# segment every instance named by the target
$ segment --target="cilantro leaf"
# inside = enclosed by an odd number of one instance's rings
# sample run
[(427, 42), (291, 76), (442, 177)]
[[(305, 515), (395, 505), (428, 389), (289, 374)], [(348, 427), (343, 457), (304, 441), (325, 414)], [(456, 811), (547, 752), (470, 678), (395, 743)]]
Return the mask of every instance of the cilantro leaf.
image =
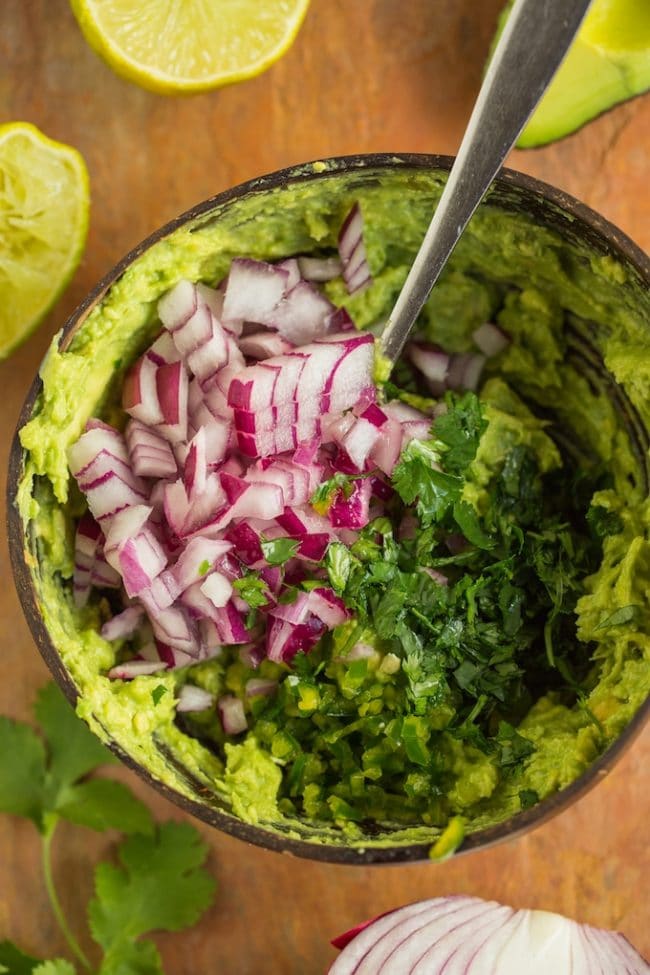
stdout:
[(599, 539), (603, 539), (608, 536), (618, 534), (623, 530), (623, 523), (621, 517), (617, 512), (598, 505), (593, 505), (588, 509), (586, 517), (587, 523), (595, 536)]
[(79, 717), (55, 684), (50, 682), (39, 691), (34, 711), (47, 741), (49, 756), (49, 771), (51, 778), (62, 786), (73, 782), (102, 765), (116, 762), (115, 757)]
[(435, 418), (433, 427), (436, 438), (446, 446), (443, 464), (446, 471), (455, 474), (462, 474), (475, 458), (480, 439), (488, 424), (483, 414), (480, 401), (474, 392), (468, 392), (461, 396), (448, 395), (448, 411)]
[(632, 604), (621, 607), (612, 613), (596, 626), (595, 631), (623, 625), (630, 623), (635, 623), (639, 621), (641, 614), (641, 607), (635, 604)]
[(105, 955), (101, 964), (98, 975), (164, 975), (161, 958), (155, 944), (151, 941), (141, 941), (121, 944), (118, 952)]
[(151, 696), (154, 706), (156, 706), (168, 691), (167, 687), (165, 685), (159, 684), (151, 692)]
[(294, 539), (283, 537), (270, 540), (261, 539), (260, 543), (264, 557), (267, 562), (270, 566), (277, 566), (282, 565), (295, 556), (301, 543)]
[(416, 503), (416, 508), (422, 527), (426, 528), (434, 522), (439, 521), (460, 497), (463, 482), (460, 477), (444, 473), (440, 468), (441, 455), (436, 441), (412, 440), (402, 452), (400, 459), (393, 472), (391, 480), (394, 488), (406, 504)]
[(202, 866), (208, 850), (196, 829), (185, 823), (168, 822), (159, 826), (152, 836), (132, 835), (121, 844), (118, 851), (119, 866), (102, 862), (95, 871), (95, 896), (88, 907), (92, 935), (106, 953), (100, 975), (129, 975), (137, 973), (156, 974), (157, 954), (154, 947), (135, 940), (147, 933), (157, 930), (176, 931), (195, 923), (211, 903), (215, 887), (214, 880)]
[(7, 972), (11, 975), (32, 975), (35, 967), (40, 964), (40, 960), (32, 957), (24, 953), (8, 940), (5, 940), (0, 943), (0, 972)]
[(112, 755), (76, 714), (57, 687), (50, 682), (39, 693), (35, 708), (45, 739), (45, 743), (31, 727), (0, 716), (0, 736), (3, 746), (0, 750), (0, 811), (30, 818), (42, 833), (53, 825), (52, 816), (100, 830), (112, 827), (126, 832), (151, 830), (151, 818), (146, 806), (132, 794), (126, 786), (109, 780), (78, 781), (100, 765), (113, 761)]
[(540, 797), (536, 791), (531, 789), (524, 789), (519, 791), (518, 796), (522, 810), (530, 808), (539, 802)]
[(211, 567), (211, 563), (208, 559), (204, 559), (200, 564), (198, 570), (199, 575), (202, 576), (206, 575), (209, 571)]
[(453, 509), (453, 517), (465, 538), (472, 544), (481, 549), (488, 549), (493, 547), (494, 541), (481, 527), (477, 513), (473, 506), (466, 501), (459, 500), (455, 502)]
[(32, 975), (76, 975), (76, 970), (68, 961), (61, 959), (54, 959), (43, 962), (33, 969)]
[(151, 833), (153, 825), (149, 810), (140, 800), (136, 798), (128, 787), (114, 780), (98, 778), (72, 786), (65, 790), (56, 808), (57, 814), (70, 822), (100, 831), (113, 828), (127, 834), (134, 833)]
[(248, 604), (251, 609), (256, 609), (268, 604), (269, 599), (267, 586), (263, 579), (258, 576), (254, 573), (248, 573), (239, 579), (234, 580), (232, 584), (234, 589)]
[(530, 740), (519, 734), (513, 726), (505, 721), (500, 721), (496, 738), (500, 748), (499, 760), (502, 767), (509, 767), (517, 765), (527, 757), (534, 753), (536, 749), (534, 744)]
[(2, 744), (0, 751), (0, 811), (31, 819), (39, 829), (42, 829), (42, 818), (45, 788), (46, 770), (46, 758), (44, 746), (34, 730), (24, 724), (13, 721), (5, 717), (0, 717), (0, 740)]
[(325, 561), (330, 583), (337, 593), (342, 593), (344, 590), (348, 581), (354, 560), (347, 546), (339, 542), (333, 542), (329, 544), (326, 554)]

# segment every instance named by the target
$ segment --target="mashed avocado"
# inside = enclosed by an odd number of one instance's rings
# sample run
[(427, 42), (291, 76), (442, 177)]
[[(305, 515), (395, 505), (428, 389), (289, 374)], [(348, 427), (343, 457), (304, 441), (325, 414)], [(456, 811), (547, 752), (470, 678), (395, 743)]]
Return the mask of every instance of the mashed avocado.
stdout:
[[(450, 783), (429, 816), (410, 822), (387, 803), (378, 810), (372, 835), (346, 816), (344, 803), (324, 822), (315, 765), (303, 794), (304, 818), (297, 818), (290, 801), (279, 799), (280, 771), (290, 745), (273, 729), (266, 749), (251, 734), (240, 744), (225, 746), (225, 760), (174, 721), (174, 691), (188, 676), (187, 670), (120, 683), (102, 676), (113, 663), (116, 649), (97, 634), (108, 607), (101, 600), (79, 611), (71, 598), (72, 524), (83, 505), (67, 470), (66, 447), (79, 437), (89, 416), (100, 414), (119, 423), (118, 396), (126, 366), (150, 343), (158, 328), (155, 301), (181, 278), (216, 282), (225, 274), (233, 257), (243, 255), (272, 260), (298, 253), (325, 252), (335, 247), (338, 227), (353, 202), (358, 200), (365, 216), (365, 237), (374, 284), (351, 298), (338, 280), (326, 286), (332, 300), (347, 307), (361, 328), (383, 321), (403, 284), (444, 180), (438, 172), (385, 170), (332, 174), (324, 168), (318, 180), (297, 179), (280, 188), (259, 191), (198, 218), (147, 249), (117, 280), (63, 349), (53, 345), (41, 368), (43, 387), (32, 418), (20, 432), (26, 460), (17, 501), (25, 526), (26, 550), (43, 619), (80, 694), (78, 709), (100, 736), (111, 739), (159, 780), (179, 792), (217, 806), (239, 818), (315, 842), (364, 846), (434, 841), (450, 815), (463, 814), (469, 832), (492, 825), (571, 783), (620, 733), (650, 692), (650, 617), (647, 600), (650, 578), (649, 509), (645, 468), (650, 410), (650, 304), (632, 269), (574, 239), (569, 223), (562, 236), (524, 215), (514, 190), (480, 209), (423, 312), (421, 330), (450, 351), (468, 350), (472, 332), (489, 317), (500, 323), (513, 342), (496, 361), (480, 394), (489, 425), (473, 463), (463, 497), (479, 512), (487, 505), (487, 486), (513, 444), (532, 450), (541, 472), (558, 468), (560, 448), (570, 454), (574, 467), (602, 471), (601, 488), (593, 502), (602, 520), (616, 519), (617, 533), (602, 533), (602, 561), (587, 580), (576, 610), (578, 638), (593, 649), (593, 660), (573, 705), (553, 690), (534, 701), (518, 723), (517, 734), (535, 746), (509, 769), (471, 742), (449, 736), (440, 752)], [(192, 680), (215, 691), (238, 676), (214, 665), (192, 668)], [(380, 653), (373, 665), (389, 673), (394, 661)], [(413, 749), (418, 748), (419, 725), (413, 726)]]

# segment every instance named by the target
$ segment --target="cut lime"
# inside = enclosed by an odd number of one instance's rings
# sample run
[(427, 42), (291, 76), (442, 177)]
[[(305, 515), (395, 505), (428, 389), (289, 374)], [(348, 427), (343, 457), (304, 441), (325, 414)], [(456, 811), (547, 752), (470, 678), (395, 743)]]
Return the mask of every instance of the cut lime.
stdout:
[(89, 202), (88, 174), (83, 158), (75, 149), (49, 139), (34, 126), (22, 121), (0, 125), (0, 358), (4, 358), (35, 329), (61, 294), (75, 270), (83, 252), (88, 226)]
[(151, 90), (166, 94), (199, 92), (254, 76), (273, 64), (291, 45), (306, 12), (309, 0), (71, 0), (72, 9), (87, 40), (94, 49), (118, 74)]

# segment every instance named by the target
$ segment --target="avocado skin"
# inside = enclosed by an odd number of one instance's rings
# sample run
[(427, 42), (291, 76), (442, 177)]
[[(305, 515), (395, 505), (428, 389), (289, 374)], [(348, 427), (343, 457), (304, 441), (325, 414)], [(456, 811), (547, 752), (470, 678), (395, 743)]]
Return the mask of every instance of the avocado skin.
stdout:
[[(563, 138), (617, 105), (650, 90), (650, 20), (644, 0), (595, 0), (588, 17), (591, 23), (598, 19), (600, 38), (596, 43), (586, 21), (551, 84), (516, 143), (517, 149), (535, 148)], [(509, 0), (499, 17), (487, 64), (491, 58), (514, 2)], [(638, 35), (630, 44), (630, 13), (638, 6)], [(611, 24), (611, 41), (602, 37), (607, 31)], [(626, 30), (620, 31), (621, 21), (626, 23)]]

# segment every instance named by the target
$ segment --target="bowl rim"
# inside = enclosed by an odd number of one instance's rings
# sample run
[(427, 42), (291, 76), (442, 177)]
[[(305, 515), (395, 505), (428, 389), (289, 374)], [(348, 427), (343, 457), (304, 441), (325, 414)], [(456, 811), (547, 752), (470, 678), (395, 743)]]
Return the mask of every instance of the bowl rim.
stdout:
[[(51, 341), (64, 351), (75, 332), (123, 272), (150, 247), (179, 228), (245, 196), (263, 193), (297, 183), (329, 178), (359, 170), (450, 171), (454, 156), (412, 153), (371, 153), (339, 156), (291, 166), (243, 182), (202, 201), (163, 225), (130, 250), (95, 286), (72, 313)], [(159, 780), (111, 739), (107, 728), (108, 747), (131, 769), (163, 796), (203, 822), (251, 844), (313, 860), (348, 865), (395, 864), (428, 861), (431, 843), (412, 843), (364, 847), (297, 839), (265, 826), (247, 823), (213, 806), (203, 804), (179, 792)], [(34, 640), (53, 677), (74, 708), (80, 694), (53, 643), (39, 611), (25, 553), (23, 523), (14, 500), (23, 470), (24, 452), (19, 440), (19, 431), (29, 419), (42, 385), (39, 370), (23, 402), (10, 448), (6, 493), (7, 527), (11, 566), (21, 606)], [(612, 744), (570, 785), (527, 810), (523, 810), (497, 824), (467, 835), (455, 854), (481, 850), (540, 826), (584, 795), (611, 770), (621, 755), (639, 734), (650, 714), (650, 696)], [(503, 168), (493, 184), (496, 188), (514, 188), (555, 207), (576, 226), (598, 237), (608, 252), (632, 266), (641, 279), (650, 284), (650, 258), (622, 231), (584, 203), (556, 187), (515, 170)]]

